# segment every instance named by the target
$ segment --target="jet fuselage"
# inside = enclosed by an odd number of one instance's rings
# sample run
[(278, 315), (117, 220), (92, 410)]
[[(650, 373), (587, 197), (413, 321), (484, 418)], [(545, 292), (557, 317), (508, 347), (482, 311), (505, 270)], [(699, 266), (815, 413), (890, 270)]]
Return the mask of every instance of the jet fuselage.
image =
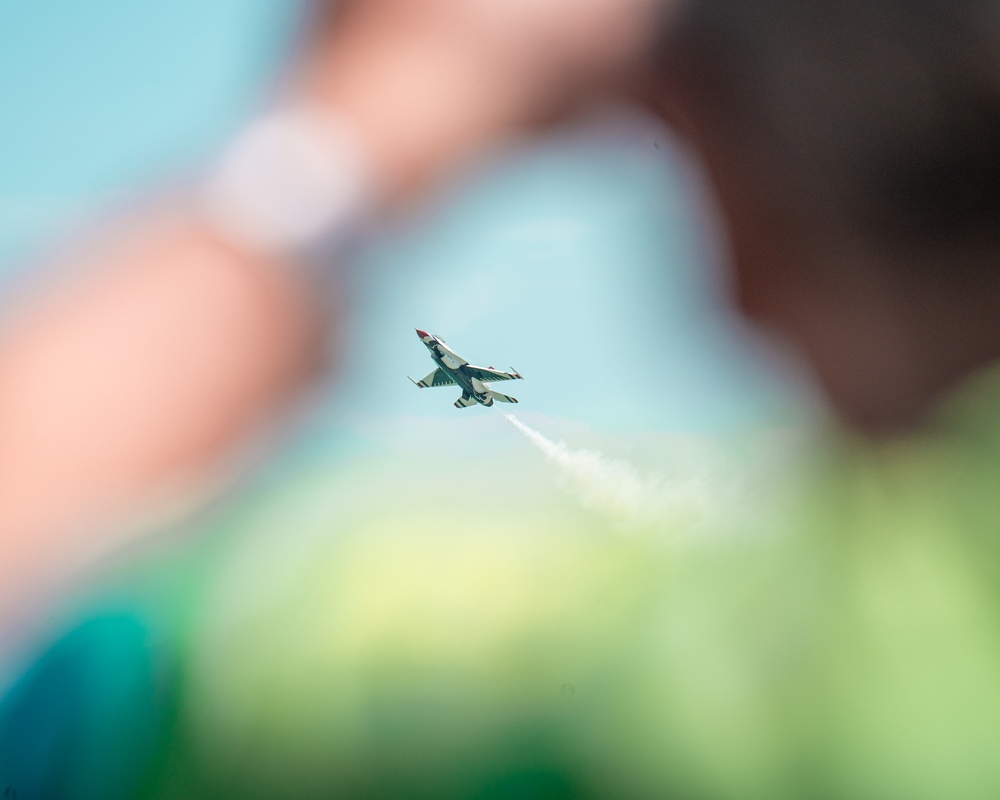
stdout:
[[(494, 404), (493, 398), (490, 394), (488, 387), (468, 374), (467, 367), (463, 360), (436, 336), (433, 342), (424, 342), (433, 360), (441, 370), (451, 378), (462, 390), (464, 394), (468, 394), (480, 404), (488, 407)], [(474, 385), (478, 383), (478, 389)]]
[(436, 366), (433, 372), (420, 381), (412, 380), (418, 387), (424, 388), (456, 385), (462, 390), (462, 396), (454, 404), (459, 408), (466, 408), (473, 405), (493, 406), (495, 401), (507, 403), (518, 403), (517, 399), (504, 394), (491, 387), (488, 382), (505, 381), (521, 379), (521, 375), (515, 371), (507, 372), (490, 367), (480, 367), (472, 365), (447, 346), (442, 338), (417, 329), (418, 336), (427, 349)]

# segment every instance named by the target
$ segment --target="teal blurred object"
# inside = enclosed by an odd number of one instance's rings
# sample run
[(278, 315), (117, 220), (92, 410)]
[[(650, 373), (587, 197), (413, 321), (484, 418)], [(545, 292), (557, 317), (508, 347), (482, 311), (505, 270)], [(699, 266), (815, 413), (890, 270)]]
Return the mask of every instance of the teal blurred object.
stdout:
[(138, 780), (147, 772), (162, 742), (158, 739), (166, 710), (163, 705), (170, 675), (149, 641), (148, 625), (131, 614), (91, 618), (60, 640), (22, 676), (0, 701), (0, 796), (7, 798), (92, 798), (96, 800), (113, 800), (133, 797)]

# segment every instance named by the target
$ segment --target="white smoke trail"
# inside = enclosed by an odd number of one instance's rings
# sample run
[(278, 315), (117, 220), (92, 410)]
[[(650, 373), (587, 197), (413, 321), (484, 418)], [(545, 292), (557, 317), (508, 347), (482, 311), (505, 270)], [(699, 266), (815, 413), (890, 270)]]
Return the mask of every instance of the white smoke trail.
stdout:
[(598, 452), (571, 449), (563, 442), (553, 441), (510, 414), (505, 414), (506, 419), (559, 468), (565, 480), (578, 495), (585, 506), (606, 513), (620, 523), (645, 526), (674, 525), (697, 526), (704, 522), (712, 500), (708, 481), (697, 478), (669, 481), (660, 475), (643, 476), (629, 462), (609, 458)]

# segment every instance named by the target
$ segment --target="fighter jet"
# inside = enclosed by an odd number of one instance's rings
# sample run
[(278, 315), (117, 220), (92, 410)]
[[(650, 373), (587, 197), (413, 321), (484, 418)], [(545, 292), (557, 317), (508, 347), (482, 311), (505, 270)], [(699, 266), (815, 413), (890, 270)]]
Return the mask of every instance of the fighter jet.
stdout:
[(462, 389), (462, 396), (453, 404), (458, 408), (464, 408), (477, 404), (492, 406), (495, 401), (507, 403), (518, 403), (517, 399), (493, 390), (486, 382), (491, 382), (523, 379), (516, 370), (505, 372), (492, 367), (484, 368), (471, 365), (447, 346), (442, 338), (416, 328), (417, 335), (429, 351), (432, 359), (438, 367), (420, 381), (410, 380), (420, 388), (456, 385)]

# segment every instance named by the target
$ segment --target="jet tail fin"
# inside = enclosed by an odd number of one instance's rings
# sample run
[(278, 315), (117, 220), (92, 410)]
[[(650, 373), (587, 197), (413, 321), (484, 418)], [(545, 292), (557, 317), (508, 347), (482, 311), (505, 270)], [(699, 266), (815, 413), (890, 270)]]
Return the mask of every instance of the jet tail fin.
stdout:
[(455, 407), (460, 408), (466, 408), (477, 404), (477, 401), (467, 392), (463, 392), (462, 396), (454, 403)]

